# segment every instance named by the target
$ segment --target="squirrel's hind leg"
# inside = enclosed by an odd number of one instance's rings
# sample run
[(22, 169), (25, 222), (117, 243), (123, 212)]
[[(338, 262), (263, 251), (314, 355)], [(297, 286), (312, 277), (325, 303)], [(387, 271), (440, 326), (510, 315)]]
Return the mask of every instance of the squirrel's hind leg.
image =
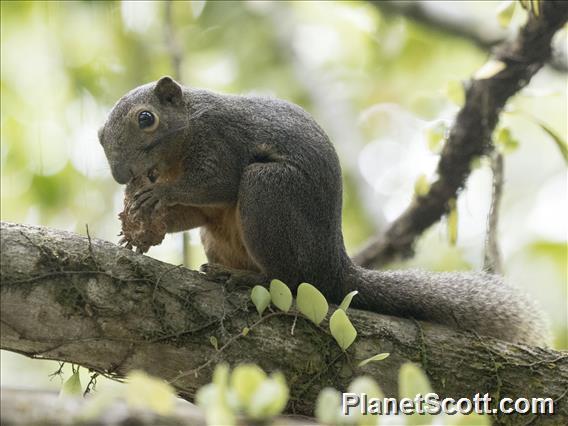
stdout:
[(322, 198), (333, 199), (333, 194), (328, 193), (328, 197), (321, 196), (326, 189), (311, 181), (293, 165), (283, 162), (264, 162), (251, 164), (246, 167), (241, 179), (237, 208), (244, 243), (250, 255), (268, 276), (282, 280), (294, 290), (299, 283), (308, 282), (314, 285), (331, 301), (339, 301), (343, 293), (341, 262), (336, 231), (338, 224), (337, 212), (333, 205), (326, 205)]

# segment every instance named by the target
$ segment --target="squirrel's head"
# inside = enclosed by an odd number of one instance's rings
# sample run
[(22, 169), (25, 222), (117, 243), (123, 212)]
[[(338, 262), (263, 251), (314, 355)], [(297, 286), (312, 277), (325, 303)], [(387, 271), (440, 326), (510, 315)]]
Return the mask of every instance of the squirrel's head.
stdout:
[(104, 125), (99, 130), (99, 140), (104, 150), (114, 178), (119, 184), (126, 184), (134, 177), (147, 172), (165, 160), (162, 150), (180, 135), (187, 126), (187, 117), (183, 103), (183, 91), (181, 86), (171, 78), (166, 76), (155, 82), (138, 87), (121, 98), (112, 109)]

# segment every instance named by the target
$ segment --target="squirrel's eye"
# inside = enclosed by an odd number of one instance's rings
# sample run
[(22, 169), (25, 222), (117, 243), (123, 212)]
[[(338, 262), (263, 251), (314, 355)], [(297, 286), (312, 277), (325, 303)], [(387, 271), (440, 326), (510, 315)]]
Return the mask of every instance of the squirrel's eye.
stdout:
[(156, 121), (154, 114), (149, 111), (141, 111), (138, 115), (138, 124), (140, 129), (147, 130), (151, 129), (154, 125)]

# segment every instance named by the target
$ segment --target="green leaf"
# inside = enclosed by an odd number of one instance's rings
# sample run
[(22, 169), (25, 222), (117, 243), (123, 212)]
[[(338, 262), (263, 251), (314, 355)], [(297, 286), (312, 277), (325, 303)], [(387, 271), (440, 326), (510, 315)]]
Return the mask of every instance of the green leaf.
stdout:
[(354, 296), (358, 294), (358, 291), (352, 291), (346, 295), (343, 300), (339, 306), (339, 309), (341, 309), (345, 311), (348, 309)]
[[(417, 394), (425, 395), (432, 392), (432, 389), (428, 379), (425, 374), (416, 364), (410, 363), (406, 363), (401, 366), (399, 373), (399, 399), (406, 398), (414, 399)], [(431, 424), (434, 418), (434, 415), (421, 415), (417, 413), (410, 416), (405, 416), (407, 421), (406, 424), (410, 426), (425, 425)]]
[(341, 396), (338, 391), (330, 387), (326, 387), (320, 391), (316, 401), (315, 410), (315, 415), (319, 423), (329, 425), (336, 424), (338, 423), (337, 418), (341, 408)]
[(534, 15), (538, 17), (540, 15), (541, 9), (541, 1), (539, 0), (530, 0), (531, 6), (531, 10), (533, 11)]
[(447, 83), (446, 88), (446, 95), (450, 101), (458, 106), (462, 106), (465, 102), (465, 95), (463, 85), (461, 81), (452, 80)]
[(282, 373), (275, 373), (270, 377), (262, 382), (252, 397), (247, 412), (252, 419), (264, 419), (271, 418), (280, 414), (286, 406), (289, 396), (289, 390), (284, 377)]
[(273, 279), (270, 285), (270, 294), (272, 302), (277, 308), (284, 312), (288, 312), (291, 306), (293, 298), (292, 299), (292, 294), (289, 288), (286, 284), (279, 280)]
[(234, 369), (231, 376), (231, 388), (235, 393), (241, 405), (246, 408), (250, 405), (252, 397), (266, 377), (266, 373), (261, 368), (254, 364), (241, 364)]
[[(385, 396), (375, 380), (370, 377), (365, 376), (361, 376), (352, 381), (348, 388), (347, 392), (359, 395), (366, 394), (368, 399), (375, 398), (382, 398)], [(377, 415), (371, 414), (363, 414), (357, 409), (350, 411), (350, 418), (353, 418), (356, 422), (357, 426), (377, 426)]]
[(126, 399), (129, 407), (149, 409), (160, 415), (167, 416), (173, 412), (176, 396), (172, 387), (163, 380), (153, 377), (142, 371), (138, 370), (134, 370), (129, 373), (127, 377)]
[(417, 393), (424, 395), (433, 391), (428, 378), (419, 366), (413, 363), (407, 362), (402, 365), (399, 371), (399, 398), (408, 397), (414, 399)]
[(82, 395), (82, 388), (79, 373), (79, 367), (71, 376), (68, 380), (66, 380), (62, 387), (59, 395), (60, 397), (67, 396), (78, 396)]
[(218, 350), (218, 341), (216, 337), (214, 336), (210, 336), (209, 340), (212, 345), (215, 349), (216, 350)]
[(568, 164), (568, 145), (566, 141), (561, 138), (558, 134), (545, 124), (537, 120), (537, 124), (549, 135), (556, 144), (560, 152), (563, 157), (565, 162)]
[(362, 361), (358, 364), (359, 367), (363, 367), (364, 366), (371, 362), (380, 361), (385, 359), (391, 354), (389, 353), (381, 353), (366, 359)]
[(214, 425), (233, 426), (237, 425), (237, 421), (236, 416), (229, 406), (225, 405), (217, 404), (213, 404), (204, 410), (206, 418), (206, 425)]
[(213, 383), (210, 383), (200, 388), (196, 395), (196, 403), (203, 411), (205, 415), (206, 424), (211, 425), (222, 425), (231, 426), (236, 425), (236, 417), (226, 401), (227, 400), (225, 391), (221, 391), (217, 385)]
[(243, 336), (247, 336), (250, 330), (248, 327), (244, 327), (242, 330), (242, 334)]
[(450, 209), (448, 214), (447, 219), (448, 239), (451, 246), (455, 246), (457, 242), (458, 234), (458, 220), (457, 203), (455, 198), (453, 198), (448, 201), (448, 204)]
[(327, 314), (329, 307), (327, 301), (321, 292), (311, 284), (303, 283), (298, 287), (297, 296), (297, 305), (300, 312), (317, 325), (321, 323)]
[(443, 121), (437, 120), (424, 128), (424, 135), (426, 139), (427, 145), (430, 151), (437, 154), (441, 152), (446, 133), (448, 128), (447, 124)]
[(429, 193), (430, 185), (425, 175), (421, 174), (417, 179), (415, 183), (414, 188), (415, 196), (419, 197), (424, 196)]
[(491, 59), (483, 65), (479, 70), (478, 69), (472, 78), (479, 80), (488, 79), (494, 76), (505, 69), (508, 66), (503, 62), (495, 59)]
[(225, 362), (220, 364), (216, 365), (215, 369), (213, 373), (212, 383), (216, 385), (220, 391), (224, 393), (228, 389), (229, 373), (229, 366)]
[(261, 316), (264, 311), (268, 306), (270, 304), (271, 298), (270, 294), (267, 289), (261, 286), (257, 285), (252, 289), (251, 294), (251, 299), (255, 306), (260, 316)]
[(368, 398), (383, 398), (384, 394), (377, 383), (373, 378), (366, 376), (361, 376), (354, 379), (351, 383), (348, 388), (349, 393), (363, 394), (363, 393), (367, 394)]
[(505, 127), (498, 128), (494, 137), (494, 141), (495, 145), (501, 153), (506, 154), (514, 151), (518, 148), (519, 144), (518, 140), (513, 137), (509, 128)]
[(511, 22), (515, 9), (516, 1), (510, 0), (502, 1), (499, 5), (497, 11), (497, 18), (499, 25), (503, 28), (507, 28)]
[(344, 352), (353, 342), (357, 336), (357, 332), (348, 318), (345, 312), (341, 309), (337, 309), (333, 314), (330, 319), (330, 330), (332, 335), (339, 345)]

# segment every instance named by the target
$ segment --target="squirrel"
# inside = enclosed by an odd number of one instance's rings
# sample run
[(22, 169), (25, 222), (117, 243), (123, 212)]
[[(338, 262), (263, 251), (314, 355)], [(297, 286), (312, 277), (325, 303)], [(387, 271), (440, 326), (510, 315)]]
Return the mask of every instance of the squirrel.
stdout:
[(157, 81), (140, 86), (127, 93), (114, 106), (99, 133), (99, 139), (109, 163), (113, 178), (120, 184), (127, 184), (141, 176), (146, 177), (131, 195), (129, 212), (137, 218), (151, 217), (161, 212), (167, 233), (200, 227), (204, 247), (209, 262), (231, 268), (258, 272), (268, 277), (282, 280), (294, 291), (301, 282), (309, 282), (320, 290), (330, 302), (338, 304), (347, 293), (354, 290), (359, 292), (352, 302), (353, 307), (383, 314), (431, 322), (512, 342), (546, 346), (549, 341), (546, 323), (531, 301), (496, 275), (478, 272), (455, 272), (437, 273), (413, 270), (395, 271), (366, 270), (354, 264), (345, 249), (341, 226), (342, 202), (342, 176), (338, 156), (327, 135), (311, 116), (299, 106), (277, 98), (219, 94), (201, 89), (183, 87), (167, 75)]

